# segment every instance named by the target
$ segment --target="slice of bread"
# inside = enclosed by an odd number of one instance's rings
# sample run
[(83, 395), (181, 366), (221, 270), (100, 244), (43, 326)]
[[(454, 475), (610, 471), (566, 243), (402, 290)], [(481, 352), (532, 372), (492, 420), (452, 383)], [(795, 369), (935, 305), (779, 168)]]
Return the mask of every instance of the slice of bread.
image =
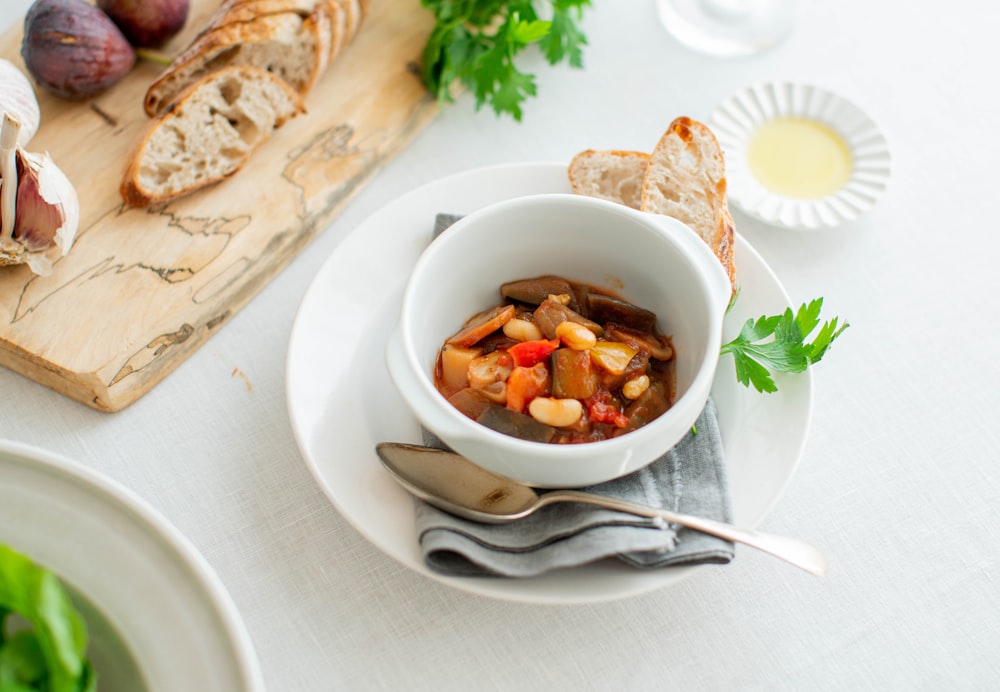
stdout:
[(330, 59), (337, 55), (340, 49), (350, 41), (357, 32), (363, 19), (367, 14), (367, 2), (361, 5), (361, 0), (225, 0), (221, 7), (213, 14), (209, 21), (209, 27), (218, 28), (230, 23), (252, 21), (263, 15), (292, 11), (306, 17), (316, 11), (329, 13), (331, 26)]
[(350, 40), (355, 36), (359, 29), (364, 16), (368, 11), (363, 7), (360, 0), (333, 0), (338, 3), (343, 11), (346, 21), (346, 41)]
[(347, 18), (346, 12), (338, 0), (326, 0), (331, 16), (331, 35), (330, 58), (331, 62), (337, 56), (342, 48), (348, 44), (353, 37), (348, 34)]
[(145, 206), (170, 200), (217, 182), (237, 172), (255, 149), (286, 121), (304, 111), (301, 96), (283, 80), (271, 73), (256, 67), (242, 65), (227, 67), (209, 74), (188, 88), (174, 101), (169, 109), (150, 122), (129, 162), (120, 190), (123, 199), (129, 206)]
[(614, 201), (636, 209), (640, 209), (642, 188), (650, 156), (644, 152), (613, 150), (604, 151), (586, 150), (576, 155), (571, 162), (567, 172), (572, 189), (578, 194)]
[(641, 210), (649, 212), (663, 214), (679, 219), (698, 233), (716, 255), (726, 270), (735, 289), (734, 222), (728, 208), (724, 156), (716, 138), (706, 125), (685, 117), (679, 117), (672, 122), (652, 152), (642, 185)]
[(235, 21), (218, 26), (210, 25), (183, 51), (148, 89), (144, 101), (144, 109), (152, 117), (162, 113), (183, 90), (206, 75), (228, 66), (245, 65), (267, 70), (282, 78), (303, 97), (327, 68), (331, 55), (332, 19), (327, 3), (318, 3), (312, 13), (304, 17), (294, 10), (273, 14), (259, 14), (251, 21)]
[(279, 14), (285, 12), (294, 12), (303, 17), (307, 17), (315, 10), (317, 5), (327, 2), (327, 0), (225, 0), (219, 8), (212, 14), (207, 23), (207, 27), (214, 29), (236, 22), (248, 22), (269, 14)]

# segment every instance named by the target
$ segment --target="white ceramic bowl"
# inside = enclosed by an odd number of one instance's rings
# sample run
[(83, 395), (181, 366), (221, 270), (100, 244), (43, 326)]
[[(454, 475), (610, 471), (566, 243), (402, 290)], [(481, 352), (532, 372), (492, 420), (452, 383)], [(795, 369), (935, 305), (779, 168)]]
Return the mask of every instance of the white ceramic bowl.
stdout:
[[(387, 363), (392, 379), (420, 422), (458, 452), (491, 471), (540, 487), (578, 487), (614, 479), (649, 464), (678, 442), (696, 420), (708, 397), (718, 360), (723, 318), (730, 296), (729, 279), (712, 252), (690, 228), (672, 218), (638, 212), (623, 206), (582, 196), (555, 194), (517, 198), (478, 210), (454, 224), (431, 243), (418, 260), (407, 283), (399, 322), (387, 346)], [(676, 360), (677, 399), (668, 411), (647, 425), (620, 437), (591, 443), (562, 445), (525, 441), (491, 430), (462, 415), (434, 388), (433, 371), (440, 346), (470, 316), (500, 302), (499, 286), (506, 281), (551, 274), (612, 289), (626, 299), (657, 314), (661, 331), (672, 337)]]

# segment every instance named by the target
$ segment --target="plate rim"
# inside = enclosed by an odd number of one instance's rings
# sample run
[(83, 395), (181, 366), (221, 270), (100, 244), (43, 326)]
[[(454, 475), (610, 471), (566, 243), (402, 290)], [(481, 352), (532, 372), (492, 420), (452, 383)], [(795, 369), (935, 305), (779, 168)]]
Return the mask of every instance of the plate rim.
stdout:
[[(265, 690), (262, 670), (252, 640), (235, 603), (218, 575), (186, 535), (147, 501), (115, 479), (88, 467), (67, 455), (32, 444), (8, 438), (0, 438), (0, 458), (32, 467), (44, 475), (75, 485), (82, 492), (91, 494), (97, 501), (106, 503), (134, 519), (141, 528), (168, 548), (172, 554), (194, 578), (197, 586), (213, 607), (228, 639), (228, 647), (234, 655), (234, 661), (245, 690), (255, 692)], [(71, 585), (107, 616), (107, 606), (98, 602), (79, 584)], [(58, 577), (64, 578), (56, 567), (47, 565)], [(119, 632), (128, 645), (127, 633)], [(19, 552), (29, 550), (17, 546)]]
[[(672, 578), (648, 579), (650, 573), (634, 571), (638, 585), (623, 593), (577, 596), (553, 595), (544, 588), (528, 593), (512, 593), (510, 589), (487, 588), (479, 581), (436, 574), (419, 561), (400, 554), (390, 541), (378, 536), (345, 506), (325, 476), (320, 462), (312, 456), (310, 435), (299, 416), (303, 416), (295, 389), (299, 375), (298, 357), (307, 313), (315, 309), (314, 302), (319, 300), (318, 293), (341, 258), (364, 249), (367, 242), (361, 236), (370, 225), (389, 218), (396, 209), (415, 204), (436, 186), (451, 187), (460, 179), (481, 176), (521, 175), (527, 179), (533, 174), (552, 176), (556, 169), (565, 172), (565, 162), (539, 161), (496, 164), (459, 171), (419, 185), (383, 205), (352, 229), (324, 261), (306, 290), (293, 321), (286, 358), (286, 403), (293, 433), (303, 459), (324, 494), (341, 516), (373, 546), (408, 568), (437, 582), (465, 592), (505, 601), (554, 605), (569, 605), (610, 601), (642, 594), (681, 580), (705, 566), (671, 568)], [(797, 377), (806, 394), (804, 401), (805, 415), (794, 450), (789, 451), (791, 462), (788, 472), (754, 522), (759, 524), (780, 499), (798, 468), (808, 436), (813, 406), (812, 375), (807, 371)], [(790, 305), (788, 295), (773, 271), (751, 245), (739, 236), (744, 249), (752, 254), (766, 272), (785, 305)], [(521, 583), (545, 579), (552, 574), (527, 580), (502, 580)], [(384, 483), (395, 486), (394, 494), (406, 493), (386, 477)], [(520, 195), (502, 195), (494, 201)], [(472, 209), (451, 209), (465, 214)], [(427, 223), (429, 239), (431, 218)], [(357, 359), (356, 349), (350, 358)], [(539, 190), (539, 194), (555, 190)], [(575, 570), (563, 570), (568, 575)]]

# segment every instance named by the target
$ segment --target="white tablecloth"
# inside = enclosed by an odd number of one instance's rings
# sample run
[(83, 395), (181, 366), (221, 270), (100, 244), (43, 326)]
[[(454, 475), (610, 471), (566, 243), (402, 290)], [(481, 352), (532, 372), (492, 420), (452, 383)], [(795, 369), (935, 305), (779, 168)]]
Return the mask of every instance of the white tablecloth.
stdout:
[[(1000, 298), (996, 281), (1000, 242), (995, 209), (1000, 112), (995, 71), (1000, 62), (1000, 10), (988, 3), (802, 2), (794, 32), (784, 45), (759, 57), (729, 61), (699, 56), (677, 45), (659, 26), (653, 1), (596, 0), (586, 17), (586, 70), (549, 69), (536, 60), (540, 95), (526, 105), (522, 124), (474, 110), (468, 96), (448, 108), (365, 188), (338, 219), (197, 353), (136, 404), (118, 414), (100, 414), (9, 371), (0, 371), (0, 436), (48, 448), (113, 477), (146, 499), (185, 533), (217, 572), (237, 605), (252, 638), (268, 688), (274, 690), (383, 689), (987, 689), (1000, 681), (1000, 553), (993, 542), (1000, 534), (1000, 373), (996, 352)], [(836, 231), (793, 235), (737, 216), (737, 227), (766, 259), (796, 303), (824, 295), (827, 312), (847, 318), (852, 326), (814, 373), (815, 416), (799, 469), (761, 529), (798, 536), (823, 547), (832, 567), (820, 580), (746, 548), (728, 567), (707, 569), (675, 586), (621, 601), (570, 607), (542, 607), (500, 602), (451, 589), (406, 569), (371, 545), (332, 507), (307, 470), (293, 438), (284, 400), (285, 356), (293, 317), (309, 282), (340, 241), (386, 201), (439, 176), (493, 163), (566, 159), (585, 148), (651, 148), (672, 118), (682, 114), (705, 120), (719, 101), (751, 82), (773, 79), (806, 81), (835, 90), (862, 106), (883, 128), (894, 155), (889, 193), (864, 220)], [(21, 20), (28, 0), (4, 0), (3, 26)]]

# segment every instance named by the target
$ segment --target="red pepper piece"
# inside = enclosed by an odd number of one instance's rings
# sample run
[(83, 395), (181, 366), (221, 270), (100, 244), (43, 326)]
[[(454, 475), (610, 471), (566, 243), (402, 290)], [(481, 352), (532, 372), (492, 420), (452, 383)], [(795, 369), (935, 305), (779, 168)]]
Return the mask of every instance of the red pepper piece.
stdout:
[(528, 404), (536, 397), (547, 393), (549, 374), (545, 364), (539, 363), (530, 368), (521, 366), (513, 369), (507, 382), (507, 395), (506, 404), (507, 408), (520, 413), (526, 412)]
[(515, 366), (522, 367), (532, 367), (537, 364), (544, 361), (559, 347), (560, 343), (558, 339), (551, 340), (537, 340), (520, 342), (512, 346), (508, 349), (508, 353), (512, 356)]

